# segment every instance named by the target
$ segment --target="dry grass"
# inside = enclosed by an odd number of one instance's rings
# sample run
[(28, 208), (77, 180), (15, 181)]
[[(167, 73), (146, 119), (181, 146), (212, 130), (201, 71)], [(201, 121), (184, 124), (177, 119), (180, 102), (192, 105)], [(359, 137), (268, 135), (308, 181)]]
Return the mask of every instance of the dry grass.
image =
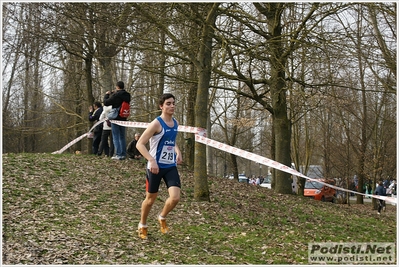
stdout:
[(182, 182), (182, 200), (168, 218), (171, 234), (164, 236), (159, 232), (156, 217), (168, 194), (163, 186), (149, 217), (149, 241), (140, 241), (135, 233), (140, 213), (140, 206), (145, 194), (145, 181), (144, 164), (136, 161), (118, 161), (86, 155), (14, 154), (3, 154), (3, 264), (239, 264), (308, 264), (308, 242), (396, 242), (396, 207), (388, 204), (387, 211), (380, 216), (368, 205), (340, 205), (315, 201), (296, 196), (278, 194), (271, 190), (214, 177), (208, 178), (212, 202), (196, 202), (193, 198), (193, 174), (180, 166)]

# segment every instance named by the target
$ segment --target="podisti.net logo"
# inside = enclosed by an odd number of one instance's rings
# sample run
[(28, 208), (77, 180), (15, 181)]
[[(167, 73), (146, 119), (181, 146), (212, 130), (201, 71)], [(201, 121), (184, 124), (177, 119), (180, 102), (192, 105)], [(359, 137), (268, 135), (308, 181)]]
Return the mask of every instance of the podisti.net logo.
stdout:
[(364, 243), (354, 242), (344, 243), (330, 242), (332, 243), (324, 242), (319, 243), (308, 243), (308, 259), (309, 263), (328, 263), (363, 264), (367, 263), (372, 264), (396, 264), (396, 243), (380, 242), (368, 242)]

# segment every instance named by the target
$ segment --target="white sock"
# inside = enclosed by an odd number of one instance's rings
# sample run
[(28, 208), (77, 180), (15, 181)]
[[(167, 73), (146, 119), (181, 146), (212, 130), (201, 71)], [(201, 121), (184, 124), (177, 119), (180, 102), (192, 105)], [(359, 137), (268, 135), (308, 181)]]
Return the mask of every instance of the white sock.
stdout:
[(143, 225), (140, 221), (139, 226), (139, 228), (147, 228), (147, 225)]
[(159, 216), (160, 221), (161, 220), (165, 220), (167, 218), (165, 218), (160, 215)]

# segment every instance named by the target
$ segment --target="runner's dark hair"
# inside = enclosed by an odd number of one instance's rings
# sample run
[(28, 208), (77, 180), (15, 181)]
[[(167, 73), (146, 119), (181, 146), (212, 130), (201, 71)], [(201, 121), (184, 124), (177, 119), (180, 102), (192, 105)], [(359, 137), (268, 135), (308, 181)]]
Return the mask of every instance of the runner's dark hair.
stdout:
[(166, 99), (173, 98), (175, 101), (175, 98), (173, 94), (169, 93), (164, 93), (164, 94), (160, 96), (158, 104), (161, 105), (163, 105)]

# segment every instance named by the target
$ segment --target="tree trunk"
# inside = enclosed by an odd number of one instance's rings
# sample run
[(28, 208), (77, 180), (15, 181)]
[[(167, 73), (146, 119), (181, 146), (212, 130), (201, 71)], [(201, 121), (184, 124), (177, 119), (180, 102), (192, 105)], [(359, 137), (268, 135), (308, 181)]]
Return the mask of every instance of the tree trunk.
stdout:
[[(212, 147), (208, 146), (206, 147), (207, 151), (207, 174), (210, 176), (215, 175), (214, 170), (218, 167), (214, 166), (214, 157), (213, 153), (214, 149)], [(207, 125), (206, 130), (207, 128), (207, 137), (211, 139), (212, 139), (211, 122), (210, 116), (210, 112), (208, 112)]]
[[(94, 102), (94, 99), (92, 91), (92, 74), (91, 76), (92, 70), (92, 60), (91, 55), (88, 55), (85, 59), (85, 70), (86, 78), (85, 76), (86, 84), (86, 89), (88, 102), (91, 104)], [(93, 139), (89, 138), (87, 144), (87, 154), (91, 154), (92, 152), (92, 147)], [(90, 129), (93, 125), (93, 122), (88, 121), (88, 117), (87, 120), (89, 123), (89, 127)], [(88, 115), (88, 110), (86, 110), (86, 118)]]
[[(195, 119), (197, 127), (206, 128), (209, 110), (208, 107), (209, 87), (211, 76), (212, 42), (214, 29), (214, 25), (217, 15), (216, 11), (219, 4), (215, 3), (210, 8), (206, 21), (204, 22), (201, 39), (203, 40), (200, 46), (200, 51), (198, 55), (198, 60), (201, 68), (198, 70), (199, 78), (198, 88), (195, 107)], [(194, 188), (194, 198), (198, 201), (208, 201), (210, 200), (207, 176), (206, 159), (206, 145), (196, 142), (195, 147), (194, 179), (195, 183)]]
[[(357, 36), (357, 49), (359, 72), (359, 79), (361, 87), (362, 105), (361, 131), (360, 144), (358, 163), (358, 175), (359, 179), (358, 184), (358, 192), (363, 194), (363, 189), (364, 183), (366, 179), (365, 168), (367, 147), (368, 143), (367, 133), (367, 129), (368, 119), (367, 115), (368, 109), (367, 111), (366, 91), (365, 93), (366, 87), (364, 81), (365, 74), (364, 74), (362, 54), (363, 52), (361, 46), (361, 37), (359, 33)], [(357, 199), (356, 204), (363, 204), (363, 196), (358, 194), (357, 195)], [(362, 14), (358, 14), (359, 20), (357, 25), (360, 29), (362, 26)]]
[[(287, 166), (291, 165), (290, 153), (291, 131), (291, 124), (288, 118), (286, 96), (285, 69), (286, 61), (283, 55), (283, 48), (284, 50), (282, 39), (281, 15), (283, 8), (282, 4), (269, 4), (268, 9), (265, 13), (268, 19), (268, 27), (273, 40), (270, 44), (271, 81), (270, 89), (272, 101), (273, 113), (273, 123), (275, 138), (275, 160)], [(292, 182), (290, 174), (277, 170), (275, 173), (275, 191), (279, 193), (289, 194), (293, 192), (291, 186)]]
[[(196, 95), (198, 84), (193, 84), (188, 88), (187, 103), (187, 126), (191, 126), (195, 125), (195, 115), (194, 106), (196, 102)], [(186, 142), (185, 143), (185, 160), (187, 165), (190, 170), (194, 170), (194, 149), (195, 145), (194, 134), (186, 133), (185, 138)], [(196, 69), (193, 64), (189, 65), (190, 80), (195, 80), (197, 76)]]
[(101, 79), (102, 87), (100, 92), (97, 92), (98, 94), (97, 100), (93, 95), (93, 99), (102, 102), (104, 94), (108, 91), (113, 90), (114, 90), (114, 85), (115, 85), (117, 81), (115, 80), (114, 79), (112, 74), (115, 72), (112, 69), (112, 57), (116, 56), (115, 55), (111, 55), (104, 53), (103, 53), (100, 60), (99, 61), (101, 67), (102, 75)]

